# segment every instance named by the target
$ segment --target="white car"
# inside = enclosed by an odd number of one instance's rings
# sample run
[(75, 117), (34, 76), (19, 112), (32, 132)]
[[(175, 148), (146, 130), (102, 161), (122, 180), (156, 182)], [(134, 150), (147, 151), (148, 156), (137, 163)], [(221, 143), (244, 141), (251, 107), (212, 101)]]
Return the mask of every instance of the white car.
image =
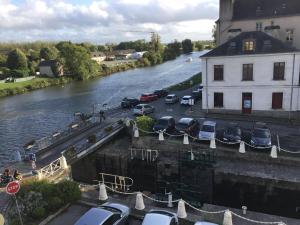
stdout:
[(178, 218), (176, 214), (168, 211), (160, 210), (150, 210), (150, 212), (146, 214), (143, 220), (142, 225), (178, 225)]
[(149, 114), (154, 112), (154, 107), (151, 106), (147, 104), (140, 104), (136, 106), (135, 106), (133, 110), (133, 113), (136, 115), (144, 115)]
[(201, 140), (211, 140), (215, 138), (216, 136), (216, 122), (214, 121), (204, 121), (204, 123), (203, 123), (199, 132), (198, 138)]
[(216, 225), (218, 224), (207, 222), (203, 222), (205, 221), (201, 222), (200, 221), (198, 222), (197, 222), (193, 225)]
[(194, 100), (192, 96), (186, 95), (188, 96), (183, 96), (180, 103), (182, 105), (189, 105), (192, 103), (190, 102)]

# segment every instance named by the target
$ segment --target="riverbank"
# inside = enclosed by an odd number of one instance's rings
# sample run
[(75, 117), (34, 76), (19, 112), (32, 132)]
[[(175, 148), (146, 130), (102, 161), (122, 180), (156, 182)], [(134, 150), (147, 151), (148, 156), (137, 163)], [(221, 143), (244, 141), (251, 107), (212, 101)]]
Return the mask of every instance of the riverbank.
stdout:
[(201, 84), (202, 82), (202, 73), (200, 72), (190, 78), (184, 81), (177, 84), (171, 86), (167, 88), (170, 91), (179, 91), (186, 90), (190, 88), (191, 88), (197, 84)]
[[(0, 83), (0, 97), (4, 97), (9, 96), (21, 94), (32, 91), (52, 86), (64, 85), (73, 81), (75, 81), (74, 79), (70, 77), (64, 76), (65, 77), (56, 78), (42, 77), (33, 79), (28, 81), (13, 83)], [(145, 67), (142, 64), (133, 62), (125, 62), (127, 63), (122, 63), (111, 66), (103, 66), (101, 67), (102, 69), (97, 75), (90, 78), (91, 79), (99, 78), (104, 77), (110, 75), (114, 73), (121, 72), (137, 68)]]

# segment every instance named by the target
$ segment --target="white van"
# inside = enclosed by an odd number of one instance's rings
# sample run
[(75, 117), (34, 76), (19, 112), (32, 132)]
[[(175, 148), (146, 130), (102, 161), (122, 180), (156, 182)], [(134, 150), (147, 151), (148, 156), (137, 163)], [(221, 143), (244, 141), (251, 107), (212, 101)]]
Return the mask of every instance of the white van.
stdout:
[(211, 140), (215, 138), (216, 136), (216, 122), (214, 121), (204, 121), (204, 123), (203, 123), (199, 132), (198, 138), (200, 139), (198, 140)]

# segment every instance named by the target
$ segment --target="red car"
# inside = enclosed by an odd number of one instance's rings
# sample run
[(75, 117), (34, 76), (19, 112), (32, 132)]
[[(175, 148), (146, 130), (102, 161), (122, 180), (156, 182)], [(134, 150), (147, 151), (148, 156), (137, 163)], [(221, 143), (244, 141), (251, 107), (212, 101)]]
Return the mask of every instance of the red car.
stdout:
[(153, 101), (158, 99), (158, 96), (152, 93), (151, 94), (149, 93), (144, 93), (146, 94), (142, 94), (140, 98), (140, 102), (148, 102)]

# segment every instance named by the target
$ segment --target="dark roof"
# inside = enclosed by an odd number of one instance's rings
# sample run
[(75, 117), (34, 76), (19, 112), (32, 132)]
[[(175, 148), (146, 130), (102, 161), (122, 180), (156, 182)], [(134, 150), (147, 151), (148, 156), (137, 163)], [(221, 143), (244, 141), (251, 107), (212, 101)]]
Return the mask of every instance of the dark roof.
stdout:
[[(294, 52), (298, 52), (299, 50), (286, 44), (279, 40), (274, 38), (266, 33), (258, 31), (252, 32), (244, 32), (231, 39), (225, 43), (221, 45), (200, 57), (208, 57), (223, 56), (238, 55), (261, 54), (279, 53)], [(250, 40), (248, 39), (255, 40), (255, 51), (247, 52), (243, 51), (243, 44), (244, 40)]]
[(39, 63), (39, 67), (43, 66), (46, 67), (48, 66), (49, 67), (55, 66), (57, 62), (57, 60), (44, 60)]
[(233, 19), (234, 20), (238, 20), (249, 19), (276, 17), (300, 14), (300, 5), (299, 0), (237, 0), (234, 2)]

